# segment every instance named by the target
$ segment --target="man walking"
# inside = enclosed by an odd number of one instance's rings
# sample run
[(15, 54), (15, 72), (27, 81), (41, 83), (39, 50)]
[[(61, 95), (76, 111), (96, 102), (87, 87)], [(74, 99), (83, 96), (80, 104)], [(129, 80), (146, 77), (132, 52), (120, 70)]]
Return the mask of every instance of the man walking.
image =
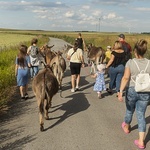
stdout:
[(125, 40), (125, 35), (123, 34), (121, 34), (117, 37), (119, 37), (119, 41), (122, 43), (122, 47), (126, 54), (125, 59), (126, 62), (130, 59), (132, 58), (132, 51), (131, 47)]

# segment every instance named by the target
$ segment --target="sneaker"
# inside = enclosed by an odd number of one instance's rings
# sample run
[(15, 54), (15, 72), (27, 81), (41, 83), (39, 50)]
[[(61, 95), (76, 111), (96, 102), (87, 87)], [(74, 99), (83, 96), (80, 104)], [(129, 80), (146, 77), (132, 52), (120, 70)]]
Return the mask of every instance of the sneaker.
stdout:
[(28, 99), (29, 97), (27, 93), (25, 95), (25, 99)]
[(79, 90), (79, 86), (76, 86), (76, 90), (78, 91)]
[(21, 97), (21, 100), (25, 100), (25, 97)]
[(75, 89), (71, 89), (71, 92), (75, 92)]

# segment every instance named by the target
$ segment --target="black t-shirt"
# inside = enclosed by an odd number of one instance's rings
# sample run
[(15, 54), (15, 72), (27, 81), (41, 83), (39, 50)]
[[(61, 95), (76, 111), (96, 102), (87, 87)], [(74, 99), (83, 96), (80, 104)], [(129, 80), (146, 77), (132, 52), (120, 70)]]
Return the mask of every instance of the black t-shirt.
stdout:
[(111, 65), (112, 67), (116, 67), (121, 64), (124, 65), (125, 65), (125, 52), (119, 53), (118, 53), (114, 51), (112, 51), (112, 55), (116, 56), (115, 57), (113, 63)]
[(78, 48), (82, 49), (83, 51), (83, 39), (81, 38), (77, 38), (78, 44)]

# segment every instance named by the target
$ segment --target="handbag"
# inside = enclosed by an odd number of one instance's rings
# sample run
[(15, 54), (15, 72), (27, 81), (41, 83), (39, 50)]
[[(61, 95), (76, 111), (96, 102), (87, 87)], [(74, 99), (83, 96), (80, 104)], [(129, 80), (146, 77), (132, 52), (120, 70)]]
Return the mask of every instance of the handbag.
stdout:
[(135, 81), (133, 79), (131, 75), (131, 78), (132, 80), (135, 84), (135, 91), (138, 92), (150, 92), (150, 77), (149, 73), (146, 73), (146, 71), (149, 65), (149, 59), (147, 64), (145, 70), (140, 71), (140, 69), (136, 61), (133, 59), (133, 60), (137, 67), (139, 71), (139, 74), (137, 74)]

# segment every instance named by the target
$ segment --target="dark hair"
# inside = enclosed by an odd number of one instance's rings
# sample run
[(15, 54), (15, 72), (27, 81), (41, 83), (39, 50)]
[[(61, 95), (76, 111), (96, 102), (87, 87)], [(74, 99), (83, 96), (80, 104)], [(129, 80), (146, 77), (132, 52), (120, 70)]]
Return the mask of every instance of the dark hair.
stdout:
[(37, 38), (33, 38), (31, 42), (31, 45), (36, 44), (37, 44), (38, 40)]
[(27, 46), (25, 45), (21, 45), (19, 49), (18, 60), (17, 61), (20, 66), (24, 68), (25, 66), (25, 57), (27, 53)]
[(78, 48), (78, 41), (75, 41), (73, 49), (74, 49), (75, 52)]
[(135, 50), (138, 56), (142, 56), (146, 53), (147, 49), (147, 41), (143, 39), (141, 39), (138, 41), (137, 42), (134, 47), (134, 52)]
[(78, 33), (79, 36), (81, 36), (81, 33)]

